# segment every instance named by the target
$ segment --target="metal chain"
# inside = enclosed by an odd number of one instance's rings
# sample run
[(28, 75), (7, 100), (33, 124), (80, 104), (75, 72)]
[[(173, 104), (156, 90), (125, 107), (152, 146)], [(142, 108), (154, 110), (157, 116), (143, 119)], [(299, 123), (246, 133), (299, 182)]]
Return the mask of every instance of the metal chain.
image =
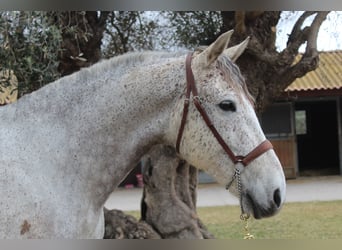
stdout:
[(236, 178), (239, 171), (238, 172), (236, 168), (235, 171), (231, 181), (226, 185), (226, 189), (228, 190), (231, 186)]
[(239, 166), (236, 166), (234, 174), (231, 181), (226, 185), (226, 189), (228, 190), (231, 186), (233, 183), (235, 179), (236, 181), (236, 185), (239, 197), (241, 213), (240, 218), (245, 224), (244, 228), (245, 234), (243, 239), (254, 239), (254, 237), (249, 231), (248, 218), (249, 220), (250, 216), (248, 213), (245, 213), (242, 203), (242, 190), (241, 171), (238, 167)]
[(244, 229), (245, 233), (243, 240), (244, 239), (254, 239), (254, 235), (252, 235), (249, 231), (248, 219), (250, 218), (249, 214), (241, 214), (240, 219), (244, 221), (245, 223)]
[(250, 216), (248, 213), (245, 213), (242, 203), (242, 186), (241, 175), (241, 171), (237, 168), (236, 167), (234, 177), (236, 174), (237, 184), (237, 188), (239, 195), (240, 202), (240, 206), (241, 212), (240, 219), (245, 222), (244, 230), (245, 232), (244, 239), (254, 239), (254, 237), (249, 231), (248, 218), (249, 220)]
[(240, 206), (242, 214), (244, 214), (242, 203), (242, 188), (241, 175), (241, 171), (237, 168), (236, 167), (235, 172), (237, 180), (237, 188), (239, 196), (240, 204)]

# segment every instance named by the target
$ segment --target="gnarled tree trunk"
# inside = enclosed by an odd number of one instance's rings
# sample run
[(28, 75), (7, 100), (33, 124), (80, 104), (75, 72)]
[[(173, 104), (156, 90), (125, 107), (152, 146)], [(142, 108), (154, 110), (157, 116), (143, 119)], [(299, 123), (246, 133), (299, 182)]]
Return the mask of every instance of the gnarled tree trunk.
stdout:
[(128, 215), (123, 212), (115, 209), (111, 210), (107, 210), (105, 207), (104, 211), (105, 217), (105, 232), (104, 239), (160, 239), (161, 237), (152, 227), (145, 222), (142, 221), (138, 221), (134, 216)]
[(168, 146), (158, 145), (153, 148), (145, 158), (144, 163), (144, 191), (142, 200), (141, 219), (150, 225), (164, 238), (214, 238), (206, 229), (198, 217), (196, 211), (196, 198), (197, 176), (197, 170), (177, 157), (174, 149)]
[(141, 219), (138, 221), (132, 217), (114, 210), (109, 211), (105, 209), (106, 227), (105, 238), (153, 238), (204, 239), (215, 238), (212, 234), (208, 232), (206, 228), (200, 220), (196, 212), (197, 170), (177, 157), (174, 149), (170, 147), (162, 145), (156, 145), (143, 160), (143, 169), (144, 185), (143, 196), (141, 202)]

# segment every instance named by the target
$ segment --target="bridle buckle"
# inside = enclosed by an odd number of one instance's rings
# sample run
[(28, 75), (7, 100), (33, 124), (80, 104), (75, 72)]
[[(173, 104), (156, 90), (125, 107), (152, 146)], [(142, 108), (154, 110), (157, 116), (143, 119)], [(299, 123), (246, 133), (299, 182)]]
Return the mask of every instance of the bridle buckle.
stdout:
[(235, 161), (234, 162), (235, 164), (240, 163), (244, 165), (244, 161), (245, 157), (240, 155), (236, 156), (235, 157)]

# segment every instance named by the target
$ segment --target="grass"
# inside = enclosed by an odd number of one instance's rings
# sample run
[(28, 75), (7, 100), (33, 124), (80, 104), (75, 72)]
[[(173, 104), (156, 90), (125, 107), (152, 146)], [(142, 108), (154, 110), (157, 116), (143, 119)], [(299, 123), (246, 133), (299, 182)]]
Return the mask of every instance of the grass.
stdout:
[[(280, 213), (273, 217), (260, 220), (251, 219), (249, 222), (250, 233), (254, 235), (256, 239), (342, 239), (342, 201), (329, 201), (325, 202), (315, 202), (289, 203), (285, 204)], [(238, 206), (221, 206), (219, 207), (206, 207), (197, 209), (198, 214), (202, 221), (207, 227), (210, 232), (214, 234), (217, 239), (242, 239), (244, 235), (244, 224), (239, 218), (240, 211)], [(130, 212), (129, 214), (139, 217), (139, 212)]]

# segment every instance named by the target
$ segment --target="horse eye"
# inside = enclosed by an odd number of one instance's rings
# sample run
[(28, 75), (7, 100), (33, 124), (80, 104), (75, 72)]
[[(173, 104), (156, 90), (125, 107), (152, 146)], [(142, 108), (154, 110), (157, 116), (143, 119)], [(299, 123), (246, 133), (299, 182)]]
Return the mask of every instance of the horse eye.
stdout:
[(236, 111), (236, 107), (234, 103), (234, 102), (227, 100), (223, 100), (225, 101), (222, 101), (219, 105), (220, 108), (225, 111), (229, 111), (234, 112)]

